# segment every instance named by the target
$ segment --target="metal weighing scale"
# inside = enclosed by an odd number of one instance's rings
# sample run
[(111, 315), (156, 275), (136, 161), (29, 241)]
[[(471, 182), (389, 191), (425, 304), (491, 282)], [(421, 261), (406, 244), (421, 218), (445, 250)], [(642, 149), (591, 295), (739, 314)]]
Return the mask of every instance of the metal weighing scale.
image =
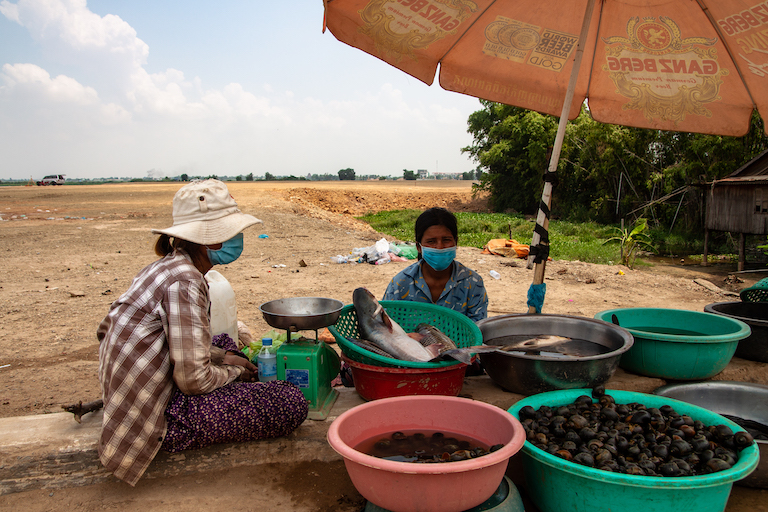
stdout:
[[(325, 420), (340, 393), (329, 385), (338, 374), (340, 369), (340, 360), (338, 354), (326, 344), (318, 339), (318, 329), (335, 324), (339, 317), (344, 303), (334, 299), (314, 297), (296, 297), (276, 300), (264, 303), (259, 308), (267, 324), (277, 329), (285, 329), (287, 333), (286, 341), (277, 350), (277, 379), (289, 381), (300, 389), (309, 403), (309, 419)], [(315, 339), (306, 338), (292, 339), (291, 332), (315, 330)]]

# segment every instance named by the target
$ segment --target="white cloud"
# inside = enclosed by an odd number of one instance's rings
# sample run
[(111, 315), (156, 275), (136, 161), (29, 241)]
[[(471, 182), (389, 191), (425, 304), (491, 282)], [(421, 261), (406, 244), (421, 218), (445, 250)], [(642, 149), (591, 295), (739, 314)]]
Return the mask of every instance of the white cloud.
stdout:
[[(434, 164), (434, 153), (468, 144), (440, 139), (443, 126), (466, 125), (466, 115), (455, 109), (407, 98), (403, 91), (385, 82), (376, 91), (308, 97), (278, 88), (265, 81), (255, 94), (236, 82), (212, 89), (199, 77), (187, 78), (182, 70), (170, 68), (153, 74), (146, 69), (149, 48), (130, 25), (115, 15), (99, 16), (88, 9), (85, 0), (0, 0), (0, 14), (26, 28), (45, 53), (57, 57), (49, 61), (66, 63), (66, 74), (52, 72), (34, 63), (4, 64), (0, 73), (0, 150), (7, 168), (28, 170), (56, 168), (72, 177), (90, 177), (194, 174), (279, 174), (333, 173), (344, 167), (356, 167), (359, 173), (398, 174), (404, 169)], [(418, 154), (425, 154), (428, 162), (412, 162)]]
[(7, 0), (1, 0), (0, 5), (0, 12), (9, 19), (18, 23), (28, 29), (34, 40), (47, 47), (50, 52), (59, 47), (89, 54), (93, 57), (100, 55), (102, 60), (112, 60), (117, 59), (136, 69), (145, 63), (148, 53), (148, 46), (138, 38), (135, 30), (127, 23), (117, 16), (113, 15), (100, 16), (87, 9), (86, 0), (20, 0), (14, 4)]
[(19, 9), (17, 4), (13, 4), (6, 0), (2, 0), (0, 3), (0, 13), (10, 20), (20, 24)]
[(47, 71), (33, 64), (5, 64), (2, 69), (2, 78), (6, 85), (2, 91), (5, 95), (12, 95), (17, 91), (22, 95), (41, 101), (47, 101), (85, 105), (91, 105), (98, 102), (98, 94), (93, 88), (84, 86), (72, 78), (60, 75), (52, 79)]

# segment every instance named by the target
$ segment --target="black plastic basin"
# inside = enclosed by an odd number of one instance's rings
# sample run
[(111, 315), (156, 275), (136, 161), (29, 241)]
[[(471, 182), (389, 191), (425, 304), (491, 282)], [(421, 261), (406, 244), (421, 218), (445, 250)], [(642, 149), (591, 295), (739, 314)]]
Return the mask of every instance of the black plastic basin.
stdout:
[(751, 335), (739, 341), (737, 348), (734, 355), (741, 358), (762, 362), (768, 362), (768, 303), (762, 302), (749, 302), (734, 301), (713, 303), (705, 306), (704, 312), (716, 314), (739, 320), (750, 326), (751, 330)]

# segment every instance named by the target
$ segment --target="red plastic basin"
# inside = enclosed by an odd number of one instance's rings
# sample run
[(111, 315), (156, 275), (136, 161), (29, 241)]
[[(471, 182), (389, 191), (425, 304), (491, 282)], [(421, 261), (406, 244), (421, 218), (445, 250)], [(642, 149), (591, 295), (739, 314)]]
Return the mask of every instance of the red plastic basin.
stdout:
[(460, 393), (462, 387), (467, 365), (463, 363), (446, 367), (432, 368), (394, 368), (368, 365), (351, 360), (342, 354), (341, 359), (349, 365), (357, 393), (366, 401), (392, 397), (418, 395), (433, 395), (456, 396)]

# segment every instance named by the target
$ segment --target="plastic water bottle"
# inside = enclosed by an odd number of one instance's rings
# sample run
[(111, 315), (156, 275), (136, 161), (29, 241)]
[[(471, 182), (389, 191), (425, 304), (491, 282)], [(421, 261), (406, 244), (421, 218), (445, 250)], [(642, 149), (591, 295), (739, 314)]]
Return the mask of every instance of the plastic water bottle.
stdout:
[(262, 338), (262, 347), (259, 352), (257, 357), (257, 361), (259, 381), (264, 382), (276, 380), (277, 371), (276, 370), (276, 354), (272, 344), (272, 338)]

